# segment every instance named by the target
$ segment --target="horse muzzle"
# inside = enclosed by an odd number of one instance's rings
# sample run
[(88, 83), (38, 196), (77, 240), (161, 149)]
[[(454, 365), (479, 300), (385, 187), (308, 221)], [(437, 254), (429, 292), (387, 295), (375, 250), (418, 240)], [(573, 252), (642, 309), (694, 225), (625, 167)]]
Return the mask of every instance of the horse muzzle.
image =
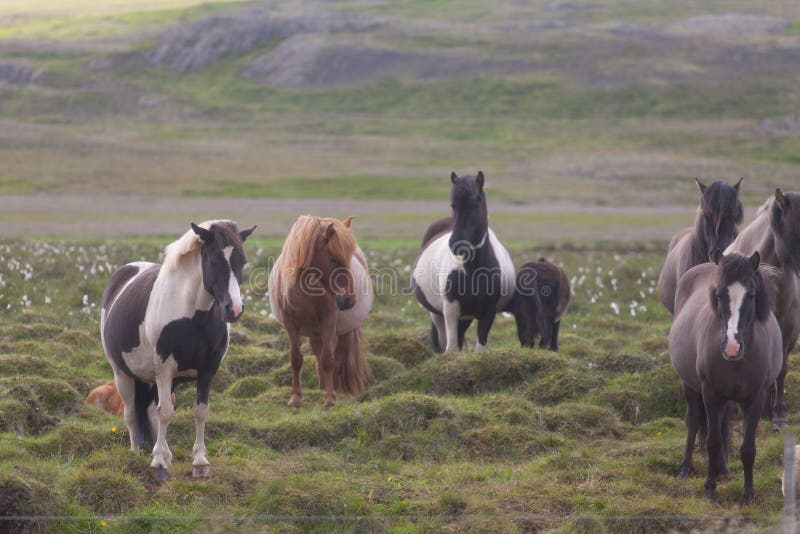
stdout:
[(242, 315), (244, 310), (243, 305), (240, 305), (237, 310), (233, 304), (229, 303), (224, 307), (223, 314), (223, 318), (225, 322), (230, 323), (236, 322)]
[(728, 361), (737, 361), (742, 359), (743, 355), (744, 347), (743, 343), (739, 343), (736, 341), (724, 340), (721, 347), (723, 358)]
[(336, 305), (339, 310), (344, 311), (348, 310), (354, 307), (355, 303), (355, 299), (354, 298), (342, 295), (336, 295)]

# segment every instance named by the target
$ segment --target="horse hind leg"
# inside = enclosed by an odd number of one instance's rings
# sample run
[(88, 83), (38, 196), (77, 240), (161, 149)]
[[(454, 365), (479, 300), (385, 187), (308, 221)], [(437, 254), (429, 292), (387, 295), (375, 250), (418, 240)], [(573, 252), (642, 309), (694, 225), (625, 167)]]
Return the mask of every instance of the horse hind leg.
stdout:
[(560, 319), (555, 321), (553, 325), (551, 341), (550, 346), (550, 350), (558, 352), (558, 343), (559, 333), (561, 321)]
[(302, 405), (302, 397), (301, 384), (300, 380), (303, 362), (303, 357), (300, 345), (300, 340), (297, 332), (291, 331), (287, 328), (287, 333), (289, 338), (290, 348), (290, 355), (292, 371), (292, 387), (290, 399), (287, 404), (291, 407), (298, 408)]
[[(780, 429), (786, 427), (788, 422), (787, 413), (787, 408), (784, 391), (787, 368), (788, 353), (784, 355), (782, 368), (776, 380), (775, 387), (775, 400), (772, 412), (772, 419), (773, 427)], [(790, 352), (794, 344), (793, 344), (789, 351)]]
[(458, 346), (459, 350), (463, 349), (465, 338), (465, 334), (468, 329), (472, 323), (471, 318), (466, 320), (459, 320), (458, 325)]
[(145, 446), (146, 442), (146, 436), (142, 433), (143, 428), (137, 416), (136, 389), (136, 381), (132, 378), (115, 370), (115, 382), (116, 388), (124, 404), (124, 416), (129, 433), (131, 450), (137, 451)]
[(443, 316), (431, 313), (431, 333), (430, 337), (431, 341), (431, 346), (434, 352), (441, 353), (444, 351), (445, 347), (443, 343), (446, 339), (445, 322)]

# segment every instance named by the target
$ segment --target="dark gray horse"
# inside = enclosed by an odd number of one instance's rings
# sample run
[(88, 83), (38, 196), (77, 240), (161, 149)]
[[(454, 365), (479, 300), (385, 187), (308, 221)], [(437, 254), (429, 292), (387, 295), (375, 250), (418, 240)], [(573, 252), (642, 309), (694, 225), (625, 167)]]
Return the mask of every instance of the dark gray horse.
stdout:
[(684, 458), (680, 466), (679, 477), (688, 477), (692, 466), (692, 453), (698, 429), (707, 428), (708, 475), (705, 485), (705, 496), (713, 501), (718, 476), (726, 473), (724, 454), (725, 442), (723, 434), (726, 401), (736, 401), (743, 410), (744, 437), (740, 451), (745, 477), (743, 500), (748, 503), (753, 501), (753, 465), (756, 453), (755, 439), (758, 422), (781, 367), (782, 347), (780, 327), (772, 311), (773, 287), (763, 269), (759, 269), (760, 258), (758, 252), (749, 257), (736, 254), (725, 256), (717, 249), (714, 263), (705, 263), (690, 269), (681, 279), (677, 288), (675, 320), (669, 334), (669, 348), (671, 361), (681, 380), (687, 404), (686, 416), (687, 436)]
[(674, 314), (674, 301), (677, 284), (683, 274), (693, 266), (712, 261), (712, 255), (717, 248), (724, 250), (736, 238), (738, 225), (743, 219), (743, 209), (738, 197), (742, 178), (733, 186), (718, 181), (708, 186), (696, 179), (701, 196), (694, 225), (683, 229), (673, 236), (668, 248), (667, 256), (658, 280), (658, 290), (660, 301), (670, 312)]

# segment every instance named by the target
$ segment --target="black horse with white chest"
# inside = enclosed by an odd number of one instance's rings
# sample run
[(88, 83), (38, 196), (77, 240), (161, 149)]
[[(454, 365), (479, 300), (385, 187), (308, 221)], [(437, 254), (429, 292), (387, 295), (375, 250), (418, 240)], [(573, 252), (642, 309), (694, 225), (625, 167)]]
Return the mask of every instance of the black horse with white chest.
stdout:
[(465, 332), (474, 320), (478, 320), (478, 339), (475, 349), (477, 353), (485, 348), (496, 313), (506, 307), (513, 295), (515, 275), (513, 263), (508, 252), (489, 227), (483, 173), (479, 171), (476, 176), (459, 176), (451, 173), (451, 194), (452, 218), (450, 222), (444, 219), (433, 224), (440, 232), (426, 231), (427, 242), (424, 242), (413, 269), (412, 282), (416, 298), (430, 313), (432, 323), (431, 340), (434, 350), (449, 351), (463, 348)]
[(209, 470), (204, 438), (210, 383), (227, 351), (229, 339), (229, 323), (236, 321), (243, 312), (240, 284), (246, 259), (242, 244), (255, 228), (239, 231), (231, 221), (209, 221), (192, 227), (180, 238), (166, 247), (163, 265), (146, 262), (129, 263), (114, 272), (105, 290), (101, 304), (101, 337), (105, 354), (113, 369), (116, 385), (125, 405), (124, 414), (133, 451), (152, 443), (154, 429), (156, 438), (151, 466), (157, 479), (164, 480), (173, 457), (166, 441), (167, 428), (174, 412), (171, 394), (174, 383), (197, 380), (197, 396), (194, 408), (196, 438), (193, 450), (193, 477), (208, 476)]

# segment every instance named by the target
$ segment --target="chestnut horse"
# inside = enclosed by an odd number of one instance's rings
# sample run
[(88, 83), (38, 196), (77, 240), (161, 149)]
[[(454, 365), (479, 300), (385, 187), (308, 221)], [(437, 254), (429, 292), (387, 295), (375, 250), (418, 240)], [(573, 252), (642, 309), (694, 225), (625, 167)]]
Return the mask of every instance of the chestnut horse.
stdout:
[(756, 219), (748, 225), (726, 251), (726, 253), (738, 252), (746, 255), (758, 250), (764, 262), (774, 268), (769, 271), (777, 290), (774, 312), (781, 328), (783, 344), (783, 364), (776, 383), (776, 397), (771, 415), (774, 427), (784, 427), (787, 423), (787, 409), (784, 393), (784, 386), (787, 369), (788, 356), (795, 346), (800, 334), (800, 193), (792, 192), (784, 193), (777, 188), (774, 198), (770, 198), (759, 210)]
[(682, 389), (687, 402), (686, 418), (687, 436), (683, 460), (680, 467), (679, 477), (687, 477), (691, 471), (694, 442), (698, 429), (707, 429), (708, 474), (705, 484), (705, 496), (713, 501), (718, 477), (727, 473), (724, 454), (726, 446), (724, 421), (727, 401), (738, 402), (743, 411), (743, 441), (740, 451), (745, 477), (743, 500), (748, 503), (753, 502), (753, 466), (756, 452), (755, 440), (758, 423), (781, 367), (782, 345), (780, 328), (771, 308), (774, 290), (764, 268), (759, 269), (760, 259), (758, 251), (749, 258), (736, 253), (725, 256), (718, 249), (715, 254), (715, 264), (705, 263), (690, 269), (680, 280), (677, 291), (675, 320), (669, 334), (670, 359), (682, 382)]
[(717, 248), (724, 250), (736, 238), (738, 225), (743, 219), (743, 209), (738, 197), (742, 178), (733, 186), (720, 182), (715, 182), (709, 186), (696, 179), (701, 194), (700, 205), (697, 210), (694, 226), (683, 229), (673, 236), (669, 244), (667, 256), (658, 280), (658, 290), (660, 301), (670, 312), (674, 314), (674, 303), (677, 284), (683, 274), (693, 266), (711, 261), (713, 253)]
[(307, 336), (317, 360), (318, 386), (325, 391), (324, 407), (334, 406), (336, 399), (336, 390), (340, 389), (346, 393), (357, 393), (362, 391), (372, 375), (362, 347), (361, 324), (371, 309), (373, 296), (366, 258), (350, 228), (352, 216), (341, 222), (335, 219), (310, 216), (301, 216), (291, 229), (282, 250), (270, 274), (268, 285), (272, 313), (285, 329), (289, 339), (293, 375), (291, 396), (288, 405), (292, 407), (300, 407), (302, 403), (300, 376), (303, 360), (301, 349), (301, 336)]

